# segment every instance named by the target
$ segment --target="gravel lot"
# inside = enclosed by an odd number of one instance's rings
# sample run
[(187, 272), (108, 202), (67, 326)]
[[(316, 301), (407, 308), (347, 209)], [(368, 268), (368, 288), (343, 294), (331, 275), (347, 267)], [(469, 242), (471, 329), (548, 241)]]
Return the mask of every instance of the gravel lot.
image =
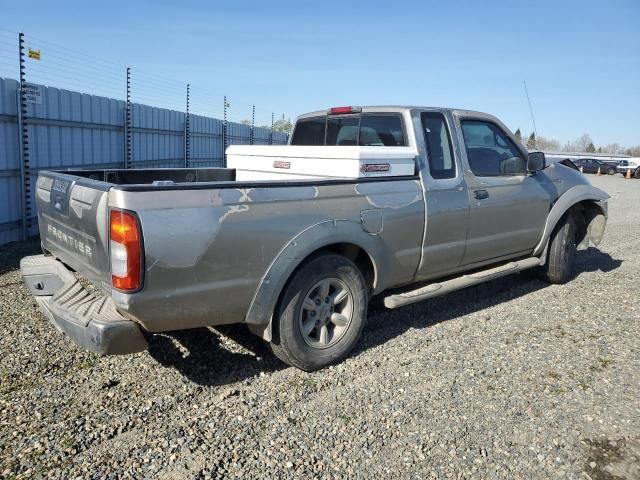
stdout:
[(17, 268), (20, 256), (38, 251), (37, 242), (0, 247), (0, 478), (273, 478), (277, 477), (368, 478), (543, 478), (640, 479), (640, 308), (637, 301), (640, 280), (640, 181), (616, 177), (589, 177), (612, 195), (608, 228), (601, 250), (579, 251), (577, 279), (565, 286), (548, 286), (528, 274), (517, 275), (391, 312), (373, 303), (364, 337), (357, 351), (343, 364), (310, 374), (286, 367), (273, 357), (268, 346), (241, 326), (190, 331), (155, 337), (148, 352), (126, 357), (101, 357), (78, 349), (49, 325), (22, 284)]

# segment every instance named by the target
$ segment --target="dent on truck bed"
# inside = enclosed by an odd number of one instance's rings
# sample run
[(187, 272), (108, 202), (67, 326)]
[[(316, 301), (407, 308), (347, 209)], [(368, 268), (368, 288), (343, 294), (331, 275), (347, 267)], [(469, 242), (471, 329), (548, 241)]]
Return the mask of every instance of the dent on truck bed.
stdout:
[[(212, 191), (211, 200), (212, 207), (165, 208), (141, 211), (140, 216), (144, 228), (146, 249), (150, 263), (146, 271), (150, 271), (157, 266), (168, 268), (185, 268), (195, 266), (216, 240), (224, 222), (235, 215), (249, 212), (253, 203), (273, 202), (315, 199), (318, 195), (318, 189), (314, 186), (307, 187), (294, 187), (287, 189), (273, 189), (259, 188), (219, 190)], [(184, 236), (184, 225), (189, 225), (188, 236)], [(175, 248), (177, 240), (181, 242), (181, 248)], [(175, 237), (176, 242), (170, 240)]]
[[(215, 240), (221, 228), (222, 218), (230, 213), (231, 207), (222, 208), (214, 207), (207, 208), (180, 208), (144, 211), (139, 214), (145, 234), (145, 248), (148, 264), (146, 269), (148, 273), (158, 266), (165, 268), (185, 268), (195, 266)], [(189, 231), (186, 235), (184, 228), (185, 224), (189, 225)]]

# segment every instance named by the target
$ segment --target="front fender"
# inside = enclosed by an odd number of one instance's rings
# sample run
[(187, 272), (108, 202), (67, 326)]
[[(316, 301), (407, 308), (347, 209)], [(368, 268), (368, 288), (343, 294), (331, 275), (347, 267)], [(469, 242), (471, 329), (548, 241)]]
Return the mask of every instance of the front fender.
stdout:
[[(389, 258), (384, 243), (379, 236), (365, 232), (361, 223), (344, 220), (331, 220), (319, 223), (307, 228), (292, 239), (281, 251), (269, 267), (262, 279), (249, 308), (245, 321), (249, 326), (264, 325), (269, 324), (281, 292), (293, 272), (305, 258), (322, 248), (333, 244), (342, 243), (353, 244), (364, 250), (369, 256), (374, 267), (374, 292), (378, 291), (383, 288), (380, 279), (386, 277), (390, 267)], [(254, 333), (260, 334), (266, 339), (270, 339), (270, 332), (265, 333), (262, 328), (251, 328)]]
[[(535, 248), (533, 254), (535, 256), (539, 256), (544, 252), (552, 232), (564, 214), (572, 207), (577, 204), (586, 200), (591, 200), (597, 205), (602, 212), (606, 222), (607, 210), (607, 205), (606, 200), (611, 197), (604, 191), (590, 185), (581, 184), (573, 187), (567, 190), (555, 203), (548, 214), (543, 233), (540, 241)], [(604, 230), (604, 226), (602, 226), (602, 234)]]

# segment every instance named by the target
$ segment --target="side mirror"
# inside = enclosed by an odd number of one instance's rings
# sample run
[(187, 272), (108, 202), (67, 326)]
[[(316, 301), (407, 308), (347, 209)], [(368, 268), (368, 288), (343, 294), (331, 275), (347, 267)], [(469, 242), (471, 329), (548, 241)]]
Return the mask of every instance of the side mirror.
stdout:
[(545, 168), (546, 164), (545, 154), (542, 152), (532, 152), (528, 154), (527, 167), (527, 172), (536, 172), (541, 170)]

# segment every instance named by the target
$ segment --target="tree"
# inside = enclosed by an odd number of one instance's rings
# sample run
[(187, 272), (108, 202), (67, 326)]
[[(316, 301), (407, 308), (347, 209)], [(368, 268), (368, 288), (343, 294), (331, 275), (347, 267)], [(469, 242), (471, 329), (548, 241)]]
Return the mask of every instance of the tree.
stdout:
[(637, 146), (626, 149), (625, 154), (635, 157), (640, 157), (640, 145), (637, 145)]
[(582, 152), (589, 151), (588, 146), (593, 144), (593, 142), (589, 134), (585, 133), (580, 137), (573, 142), (574, 144), (575, 151)]
[(520, 129), (518, 128), (515, 133), (514, 135), (519, 142), (522, 143), (522, 135)]
[(290, 134), (292, 130), (293, 126), (290, 119), (281, 118), (283, 119), (276, 120), (273, 124), (273, 130), (275, 131), (288, 133)]
[(548, 152), (556, 152), (561, 150), (561, 146), (559, 141), (555, 139), (548, 138), (540, 136), (536, 137), (536, 148), (543, 151)]
[(598, 153), (602, 153), (602, 147), (598, 147), (597, 152)]
[(241, 122), (241, 124), (246, 125), (251, 125), (251, 120), (245, 119), (244, 118)]
[(595, 147), (593, 143), (594, 142), (590, 142), (587, 146), (586, 148), (586, 152), (588, 152), (592, 153), (596, 151)]
[(602, 147), (603, 153), (609, 153), (618, 154), (623, 153), (624, 149), (620, 144), (616, 143), (612, 143)]
[(536, 139), (535, 132), (532, 132), (527, 141), (527, 148), (530, 150), (532, 150), (536, 148)]
[(593, 145), (593, 141), (589, 134), (586, 133), (572, 142), (567, 142), (563, 149), (564, 151), (577, 152), (586, 152), (590, 150), (586, 150), (590, 144)]

